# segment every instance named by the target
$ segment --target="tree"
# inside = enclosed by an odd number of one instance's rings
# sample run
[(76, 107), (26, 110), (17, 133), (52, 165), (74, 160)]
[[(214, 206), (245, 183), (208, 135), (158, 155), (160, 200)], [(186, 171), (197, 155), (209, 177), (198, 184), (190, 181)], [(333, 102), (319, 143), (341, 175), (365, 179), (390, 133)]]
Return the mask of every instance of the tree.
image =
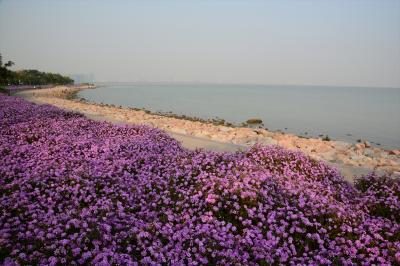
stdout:
[(7, 69), (14, 65), (14, 61), (8, 61), (3, 66), (3, 59), (0, 53), (0, 86), (8, 85), (12, 84), (17, 85), (34, 85), (61, 84), (63, 85), (68, 84), (72, 84), (74, 81), (70, 78), (59, 74), (37, 71), (39, 70), (26, 70), (12, 71)]
[[(10, 67), (14, 65), (14, 62), (12, 61), (8, 61), (8, 62), (4, 64), (4, 67)], [(2, 56), (0, 52), (0, 67), (3, 67), (2, 63)]]
[(14, 65), (14, 62), (13, 61), (9, 61), (3, 66), (8, 67), (10, 67)]
[(5, 85), (7, 85), (13, 80), (14, 72), (8, 69), (10, 67), (15, 64), (13, 63), (15, 62), (9, 61), (3, 65), (2, 58), (3, 60), (1, 53), (0, 56), (0, 86)]

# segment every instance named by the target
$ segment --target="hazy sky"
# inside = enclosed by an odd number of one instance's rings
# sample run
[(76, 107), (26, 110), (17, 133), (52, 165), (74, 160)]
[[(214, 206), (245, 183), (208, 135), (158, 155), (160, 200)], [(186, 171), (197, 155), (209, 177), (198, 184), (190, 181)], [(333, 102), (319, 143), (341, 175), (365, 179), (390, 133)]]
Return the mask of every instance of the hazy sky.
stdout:
[(326, 1), (322, 0), (310, 1), (213, 1), (209, 0), (197, 1), (168, 1), (56, 0), (0, 0), (0, 50), (5, 60), (14, 60), (17, 68), (33, 68), (66, 74), (83, 73), (93, 73), (97, 81), (153, 81), (245, 83), (379, 86), (400, 87), (400, 1), (379, 0), (373, 1)]

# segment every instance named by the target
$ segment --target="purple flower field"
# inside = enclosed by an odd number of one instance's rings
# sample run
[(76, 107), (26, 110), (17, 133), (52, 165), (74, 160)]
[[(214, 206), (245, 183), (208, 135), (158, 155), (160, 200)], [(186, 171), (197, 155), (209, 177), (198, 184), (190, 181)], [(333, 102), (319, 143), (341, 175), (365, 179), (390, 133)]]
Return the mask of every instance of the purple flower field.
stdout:
[(254, 146), (251, 150), (234, 154), (187, 150), (163, 131), (143, 126), (117, 126), (109, 123), (92, 121), (80, 115), (50, 106), (40, 106), (21, 99), (0, 94), (0, 264), (9, 265), (202, 265), (392, 265), (400, 265), (400, 181), (387, 176), (370, 175), (357, 179), (354, 187), (345, 182), (338, 171), (321, 162), (315, 161), (298, 152), (293, 152), (274, 146)]

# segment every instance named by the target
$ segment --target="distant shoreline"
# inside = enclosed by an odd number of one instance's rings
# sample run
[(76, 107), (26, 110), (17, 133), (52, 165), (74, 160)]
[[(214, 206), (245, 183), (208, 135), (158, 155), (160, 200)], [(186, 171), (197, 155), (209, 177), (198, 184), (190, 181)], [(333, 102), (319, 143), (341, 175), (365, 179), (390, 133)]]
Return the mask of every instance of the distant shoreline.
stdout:
[(109, 105), (84, 102), (72, 97), (82, 89), (93, 88), (93, 86), (73, 87), (60, 86), (48, 89), (29, 90), (16, 93), (16, 95), (37, 103), (54, 105), (64, 109), (80, 112), (88, 116), (95, 116), (100, 119), (121, 123), (145, 124), (179, 135), (202, 140), (206, 143), (210, 141), (221, 144), (222, 151), (224, 144), (230, 146), (231, 152), (240, 147), (249, 147), (255, 144), (270, 145), (278, 145), (293, 150), (299, 150), (315, 159), (324, 161), (337, 166), (342, 169), (349, 169), (350, 172), (359, 174), (374, 170), (387, 172), (400, 176), (400, 150), (385, 150), (375, 147), (371, 147), (369, 142), (352, 144), (341, 141), (326, 141), (314, 138), (304, 138), (289, 134), (278, 132), (271, 132), (264, 129), (241, 127), (232, 127), (179, 118), (154, 114), (135, 108), (122, 108)]
[(228, 83), (208, 82), (179, 82), (157, 81), (144, 81), (122, 82), (118, 82), (112, 81), (110, 82), (96, 82), (93, 84), (97, 87), (100, 86), (119, 85), (123, 86), (136, 85), (220, 85), (225, 86), (223, 85), (232, 86), (280, 86), (285, 87), (285, 86), (308, 87), (316, 87), (339, 88), (358, 88), (363, 89), (361, 88), (386, 89), (400, 89), (400, 87), (388, 86), (373, 86), (363, 85), (365, 86), (359, 85), (337, 85), (315, 84), (314, 85), (308, 84), (280, 84), (258, 83), (248, 83), (244, 82), (238, 83), (232, 83), (226, 82)]

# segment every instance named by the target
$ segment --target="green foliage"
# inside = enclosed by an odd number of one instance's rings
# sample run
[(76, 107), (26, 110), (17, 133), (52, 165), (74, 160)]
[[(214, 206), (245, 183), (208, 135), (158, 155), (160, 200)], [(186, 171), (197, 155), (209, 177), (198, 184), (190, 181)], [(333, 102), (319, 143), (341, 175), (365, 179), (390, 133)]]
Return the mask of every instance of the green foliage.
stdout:
[(321, 139), (324, 141), (330, 141), (331, 140), (329, 136), (327, 135), (323, 138)]
[(245, 122), (248, 124), (262, 124), (263, 122), (262, 120), (257, 118), (252, 118), (254, 119), (250, 119)]
[(3, 84), (4, 85), (9, 84), (9, 82), (12, 78), (13, 76), (13, 72), (7, 68), (13, 65), (14, 63), (11, 61), (9, 61), (3, 65), (1, 53), (0, 56), (0, 86), (1, 88)]
[(0, 85), (0, 93), (7, 93), (7, 92), (4, 87), (5, 86)]
[(70, 84), (74, 82), (71, 78), (63, 76), (59, 74), (49, 73), (45, 72), (41, 72), (37, 70), (22, 70), (20, 71), (14, 72), (14, 82), (12, 82), (16, 84), (33, 85), (56, 84)]
[(3, 85), (38, 85), (57, 84), (61, 84), (63, 85), (68, 84), (72, 84), (74, 81), (70, 78), (59, 74), (37, 71), (39, 70), (28, 70), (12, 71), (7, 68), (11, 67), (15, 62), (9, 61), (3, 65), (2, 57), (0, 53), (0, 87)]

